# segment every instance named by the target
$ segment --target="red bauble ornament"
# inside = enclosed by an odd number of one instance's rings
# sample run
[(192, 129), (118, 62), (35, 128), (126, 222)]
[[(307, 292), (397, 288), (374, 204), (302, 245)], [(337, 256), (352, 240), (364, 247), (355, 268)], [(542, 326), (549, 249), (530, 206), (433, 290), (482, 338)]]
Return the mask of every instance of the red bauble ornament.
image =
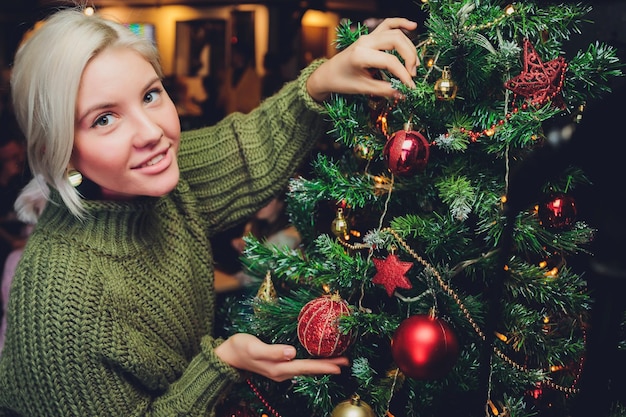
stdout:
[(538, 215), (541, 225), (549, 229), (564, 230), (573, 227), (577, 217), (577, 210), (574, 198), (564, 193), (555, 193), (552, 194), (538, 206)]
[(391, 339), (391, 348), (393, 359), (401, 371), (408, 377), (419, 379), (439, 379), (446, 375), (452, 368), (458, 359), (459, 347), (456, 336), (446, 322), (430, 315), (414, 315), (402, 321)]
[(430, 149), (430, 145), (424, 136), (419, 132), (412, 130), (412, 124), (406, 123), (403, 130), (396, 132), (390, 136), (383, 149), (383, 155), (387, 163), (387, 167), (394, 175), (403, 176), (409, 176), (424, 169), (428, 161)]
[(319, 297), (307, 303), (301, 310), (298, 317), (297, 332), (299, 341), (309, 354), (318, 357), (329, 357), (338, 356), (345, 352), (352, 342), (352, 336), (350, 333), (344, 334), (339, 330), (339, 321), (342, 317), (351, 315), (351, 311), (348, 303), (336, 294)]

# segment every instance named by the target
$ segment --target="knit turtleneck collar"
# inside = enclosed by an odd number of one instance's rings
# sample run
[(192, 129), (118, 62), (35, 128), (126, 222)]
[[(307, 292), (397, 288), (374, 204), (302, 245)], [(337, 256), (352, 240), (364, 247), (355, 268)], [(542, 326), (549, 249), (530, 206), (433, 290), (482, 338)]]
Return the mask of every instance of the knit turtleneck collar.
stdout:
[(134, 254), (154, 238), (158, 224), (156, 213), (164, 198), (140, 197), (128, 201), (98, 200), (84, 200), (85, 215), (83, 219), (78, 218), (71, 213), (65, 205), (56, 190), (51, 190), (50, 200), (40, 218), (37, 226), (45, 228), (47, 233), (60, 234), (80, 245), (85, 245), (97, 250), (104, 254), (118, 256), (125, 256)]

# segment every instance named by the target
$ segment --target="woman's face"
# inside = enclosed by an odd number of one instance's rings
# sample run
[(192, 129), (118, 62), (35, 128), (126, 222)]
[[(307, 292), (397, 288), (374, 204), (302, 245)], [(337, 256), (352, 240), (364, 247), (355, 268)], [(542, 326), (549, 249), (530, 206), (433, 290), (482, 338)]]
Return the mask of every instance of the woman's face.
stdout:
[(101, 187), (104, 199), (126, 199), (138, 196), (162, 196), (171, 191), (178, 183), (179, 170), (176, 158), (180, 140), (180, 124), (175, 106), (164, 89), (161, 81), (151, 64), (135, 51), (127, 48), (109, 48), (100, 53), (86, 66), (81, 79), (77, 100), (74, 146), (71, 162), (74, 168)]

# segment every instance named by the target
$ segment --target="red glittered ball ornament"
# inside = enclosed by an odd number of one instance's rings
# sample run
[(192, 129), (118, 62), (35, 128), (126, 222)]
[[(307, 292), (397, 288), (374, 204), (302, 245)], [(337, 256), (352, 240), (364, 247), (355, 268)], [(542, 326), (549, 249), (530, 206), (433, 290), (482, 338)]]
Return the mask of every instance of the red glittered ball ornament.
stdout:
[(403, 130), (399, 130), (390, 136), (383, 149), (383, 155), (387, 164), (389, 171), (398, 176), (408, 176), (423, 170), (428, 162), (430, 150), (430, 145), (424, 136), (419, 132), (412, 130), (412, 123), (406, 123)]
[(339, 322), (342, 317), (351, 315), (351, 311), (348, 303), (337, 294), (333, 294), (319, 297), (307, 303), (301, 310), (298, 317), (297, 329), (298, 339), (307, 352), (313, 356), (320, 357), (331, 357), (338, 356), (344, 353), (350, 345), (352, 341), (352, 337), (351, 333), (344, 334), (339, 328)]
[(549, 197), (539, 204), (537, 212), (541, 225), (548, 229), (561, 230), (570, 229), (575, 224), (577, 216), (577, 210), (574, 198), (564, 193), (553, 193)]
[(394, 361), (400, 370), (408, 377), (425, 380), (443, 378), (452, 368), (459, 357), (459, 345), (455, 334), (446, 322), (430, 315), (414, 315), (402, 321), (392, 337), (391, 350)]

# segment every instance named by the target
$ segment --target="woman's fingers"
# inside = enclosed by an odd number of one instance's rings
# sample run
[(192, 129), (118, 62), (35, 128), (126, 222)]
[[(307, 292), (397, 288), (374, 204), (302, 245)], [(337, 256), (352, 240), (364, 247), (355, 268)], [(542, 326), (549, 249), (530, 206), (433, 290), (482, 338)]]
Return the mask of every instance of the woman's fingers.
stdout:
[(417, 23), (403, 18), (391, 18), (385, 20), (372, 32), (364, 37), (370, 36), (376, 43), (372, 48), (380, 50), (391, 50), (395, 49), (404, 60), (406, 69), (412, 77), (416, 75), (416, 67), (418, 63), (416, 48), (411, 39), (410, 40), (402, 30), (413, 30), (417, 27)]
[[(404, 18), (389, 18), (382, 21), (371, 33), (362, 36), (347, 48), (320, 66), (307, 80), (307, 89), (312, 98), (320, 102), (328, 98), (330, 93), (361, 94), (369, 94), (388, 97), (398, 96), (398, 93), (387, 80), (374, 79), (370, 70), (385, 70), (411, 88), (416, 87), (412, 78), (416, 73), (416, 67), (418, 63), (416, 47), (403, 31), (412, 31), (417, 27), (417, 23)], [(397, 51), (402, 61), (394, 54), (388, 52), (393, 50)]]
[(313, 359), (295, 359), (296, 351), (295, 347), (283, 344), (268, 344), (262, 341), (255, 336), (250, 334), (238, 333), (230, 337), (215, 349), (215, 353), (225, 362), (238, 369), (253, 372), (277, 381), (284, 381), (300, 375), (335, 374), (341, 373), (341, 367), (349, 365), (349, 360), (344, 357)]
[(298, 359), (287, 362), (274, 363), (266, 367), (267, 371), (266, 377), (279, 382), (303, 375), (339, 374), (342, 367), (349, 365), (349, 360), (344, 357), (335, 357), (337, 358), (313, 359)]
[[(407, 53), (404, 66), (393, 54), (381, 51), (368, 51), (367, 56), (364, 60), (364, 66), (367, 68), (374, 68), (388, 71), (400, 80), (401, 82), (409, 87), (414, 88), (415, 84), (413, 78), (412, 78), (416, 71), (415, 67), (417, 60), (417, 55), (413, 58)], [(389, 82), (385, 81), (383, 82), (389, 87)]]
[(377, 31), (383, 31), (389, 29), (403, 29), (411, 31), (417, 28), (417, 22), (412, 21), (408, 19), (400, 17), (391, 17), (382, 20), (372, 32), (373, 33)]

